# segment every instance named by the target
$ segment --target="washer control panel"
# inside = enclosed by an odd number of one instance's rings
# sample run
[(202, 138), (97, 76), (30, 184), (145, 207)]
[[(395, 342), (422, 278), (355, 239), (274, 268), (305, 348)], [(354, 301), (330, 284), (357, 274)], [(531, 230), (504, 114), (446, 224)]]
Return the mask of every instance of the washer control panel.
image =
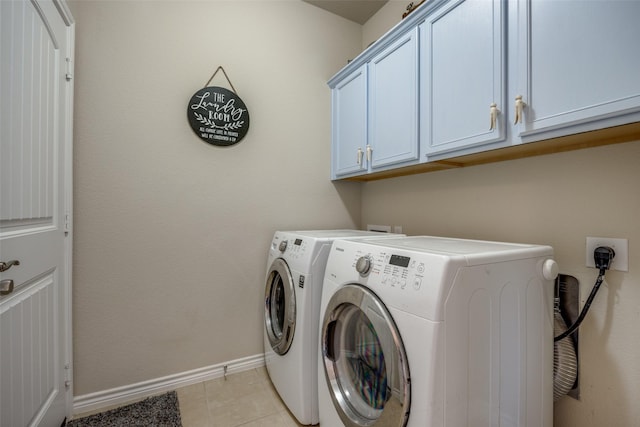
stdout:
[(287, 256), (293, 259), (295, 259), (303, 257), (306, 251), (307, 247), (307, 241), (300, 238), (296, 238), (291, 240), (288, 248), (289, 250)]
[(277, 238), (272, 241), (271, 250), (277, 252), (278, 256), (286, 256), (290, 260), (295, 260), (303, 258), (307, 252), (308, 246), (307, 240), (301, 238), (288, 236), (281, 239)]
[[(440, 320), (440, 304), (446, 290), (444, 277), (449, 274), (450, 264), (445, 256), (379, 245), (373, 245), (366, 242), (345, 241), (334, 244), (326, 269), (324, 283), (331, 282), (337, 286), (348, 284), (359, 284), (367, 287), (383, 300), (385, 305), (431, 320)], [(367, 264), (364, 259), (368, 261), (369, 267), (367, 275), (363, 275), (363, 266)]]
[(370, 280), (382, 286), (386, 286), (403, 290), (409, 287), (415, 290), (419, 290), (422, 286), (427, 269), (425, 259), (419, 260), (417, 256), (409, 256), (389, 251), (367, 252), (360, 250), (355, 253), (353, 262), (353, 266), (362, 278), (371, 275)]

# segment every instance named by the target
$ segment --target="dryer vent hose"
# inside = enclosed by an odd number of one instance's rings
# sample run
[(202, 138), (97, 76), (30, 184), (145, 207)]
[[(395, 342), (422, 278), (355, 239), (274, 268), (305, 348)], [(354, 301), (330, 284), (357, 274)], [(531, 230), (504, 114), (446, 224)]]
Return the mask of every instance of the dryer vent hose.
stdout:
[[(575, 349), (571, 337), (564, 337), (566, 338), (554, 342), (554, 381), (553, 385), (554, 391), (554, 402), (569, 392), (575, 383), (578, 369)], [(556, 306), (554, 317), (554, 335), (557, 336), (566, 331), (567, 327), (561, 315), (558, 307)]]

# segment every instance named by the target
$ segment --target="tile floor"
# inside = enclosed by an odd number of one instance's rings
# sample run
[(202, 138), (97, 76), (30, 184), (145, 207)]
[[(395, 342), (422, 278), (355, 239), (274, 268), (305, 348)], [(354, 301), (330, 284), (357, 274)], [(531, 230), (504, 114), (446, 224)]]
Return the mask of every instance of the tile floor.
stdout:
[(232, 375), (227, 375), (227, 379), (220, 378), (184, 387), (177, 390), (183, 427), (296, 427), (300, 426), (284, 405), (270, 381), (265, 367), (253, 369)]

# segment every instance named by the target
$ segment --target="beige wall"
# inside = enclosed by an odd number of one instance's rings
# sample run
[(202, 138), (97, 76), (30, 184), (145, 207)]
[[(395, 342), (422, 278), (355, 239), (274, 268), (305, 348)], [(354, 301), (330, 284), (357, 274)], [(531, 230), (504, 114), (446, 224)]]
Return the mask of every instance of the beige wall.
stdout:
[[(364, 49), (379, 38), (394, 26), (401, 22), (402, 16), (406, 11), (406, 7), (412, 1), (398, 0), (389, 0), (377, 13), (368, 20), (362, 28), (362, 48)], [(416, 4), (420, 2), (420, 0), (414, 0), (413, 3)]]
[[(360, 218), (359, 185), (330, 182), (330, 93), (325, 82), (361, 49), (361, 26), (299, 1), (232, 1), (76, 1), (69, 3), (77, 23), (75, 78), (74, 332), (75, 396), (91, 393), (262, 353), (262, 300), (268, 243), (276, 229), (289, 229), (358, 227)], [(187, 122), (186, 109), (190, 97), (203, 86), (218, 66), (223, 66), (251, 114), (251, 126), (245, 139), (235, 146), (224, 148), (207, 145), (194, 135)], [(221, 72), (211, 85), (229, 87)]]
[[(587, 297), (597, 276), (596, 270), (585, 268), (585, 237), (590, 236), (629, 238), (629, 273), (610, 271), (580, 329), (581, 401), (565, 397), (555, 404), (555, 426), (562, 427), (640, 426), (640, 333), (640, 260), (638, 244), (640, 240), (640, 141), (623, 144), (467, 168), (371, 182), (362, 186), (362, 223), (402, 225), (404, 233), (548, 244), (554, 247), (561, 273), (574, 275), (580, 282), (582, 304)], [(396, 1), (391, 1), (364, 25), (363, 45), (380, 36), (399, 21), (402, 13)]]

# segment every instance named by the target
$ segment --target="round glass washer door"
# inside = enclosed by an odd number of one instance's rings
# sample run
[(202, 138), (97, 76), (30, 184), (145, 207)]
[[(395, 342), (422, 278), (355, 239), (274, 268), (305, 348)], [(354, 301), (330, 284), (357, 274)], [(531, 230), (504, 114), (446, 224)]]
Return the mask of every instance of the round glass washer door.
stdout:
[(266, 331), (271, 347), (277, 354), (282, 355), (287, 353), (291, 345), (295, 330), (296, 306), (294, 282), (287, 264), (283, 259), (279, 258), (272, 263), (267, 277), (265, 289), (265, 325)]
[(400, 335), (390, 314), (376, 295), (368, 288), (355, 284), (342, 286), (331, 298), (326, 309), (322, 326), (321, 347), (325, 376), (333, 404), (346, 427), (376, 426), (393, 427), (405, 427), (408, 421), (410, 406), (410, 378), (406, 355)]

